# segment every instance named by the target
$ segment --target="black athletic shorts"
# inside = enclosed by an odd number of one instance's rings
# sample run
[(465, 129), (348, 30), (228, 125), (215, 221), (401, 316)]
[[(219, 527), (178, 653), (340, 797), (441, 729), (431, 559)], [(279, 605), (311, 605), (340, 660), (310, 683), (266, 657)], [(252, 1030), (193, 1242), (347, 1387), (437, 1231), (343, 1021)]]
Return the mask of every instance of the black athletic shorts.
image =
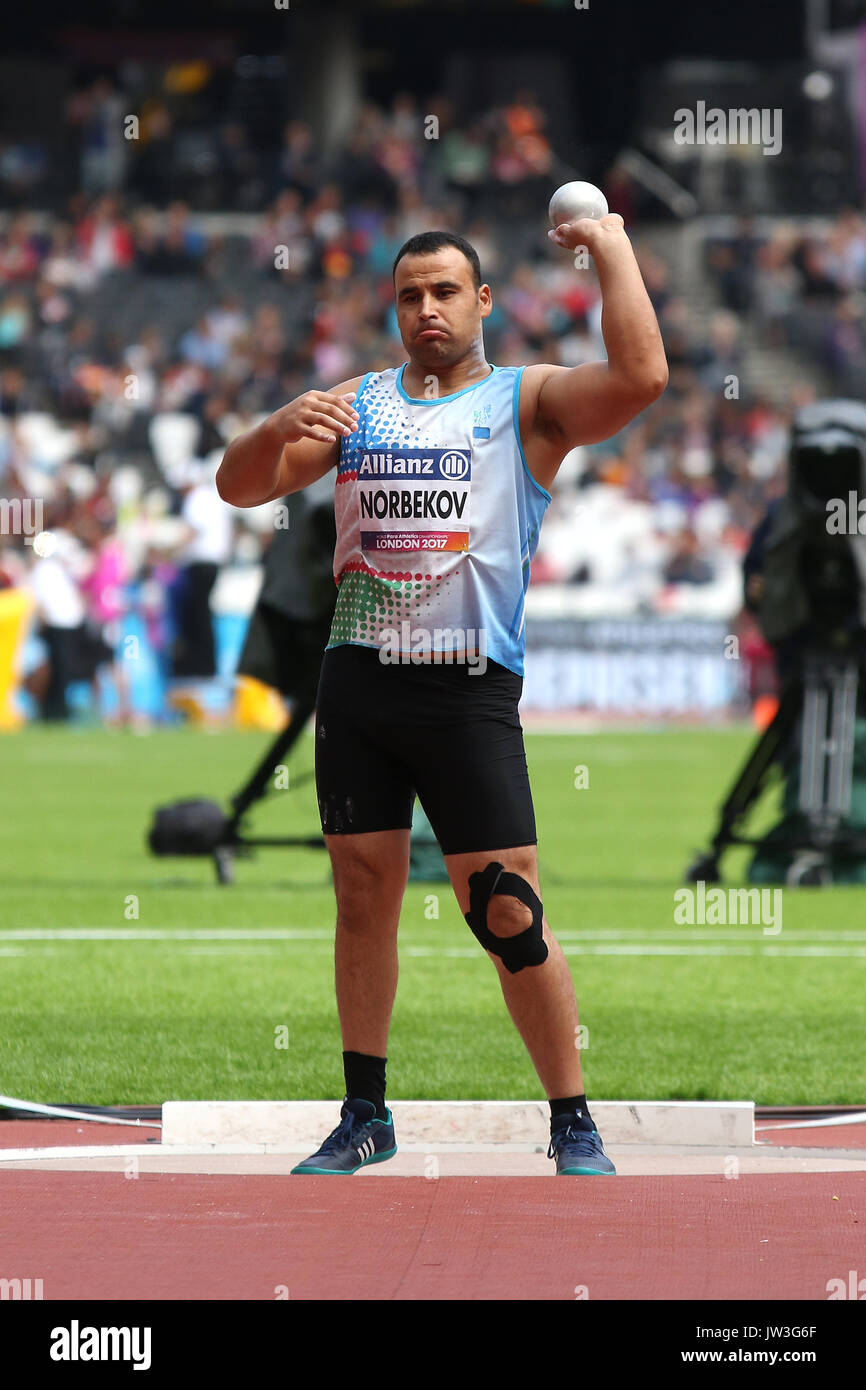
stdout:
[(418, 796), (444, 854), (508, 848), (537, 843), (536, 827), (518, 707), (523, 678), (491, 660), (483, 672), (473, 673), (468, 665), (381, 663), (379, 649), (348, 644), (324, 652), (316, 708), (315, 761), (320, 817), (324, 834), (351, 834), (411, 827), (414, 795)]

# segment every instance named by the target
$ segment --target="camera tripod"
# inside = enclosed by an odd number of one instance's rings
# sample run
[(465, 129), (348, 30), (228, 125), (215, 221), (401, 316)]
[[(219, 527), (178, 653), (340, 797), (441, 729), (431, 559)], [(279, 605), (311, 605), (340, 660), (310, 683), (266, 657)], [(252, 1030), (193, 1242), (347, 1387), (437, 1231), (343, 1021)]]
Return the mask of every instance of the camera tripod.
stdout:
[[(148, 846), (154, 854), (212, 858), (219, 884), (228, 885), (234, 881), (234, 858), (251, 855), (256, 848), (293, 846), (322, 849), (326, 846), (322, 835), (291, 837), (247, 837), (241, 833), (243, 818), (252, 805), (264, 797), (275, 771), (302, 732), (315, 707), (315, 696), (310, 694), (297, 699), (286, 726), (271, 743), (246, 783), (230, 800), (231, 813), (226, 813), (217, 801), (202, 799), (178, 802), (157, 809), (148, 837)], [(293, 788), (310, 779), (314, 774), (308, 771), (292, 780)]]
[[(748, 845), (792, 852), (793, 857), (785, 878), (789, 884), (814, 885), (833, 883), (833, 859), (866, 856), (866, 831), (847, 828), (843, 823), (851, 808), (857, 705), (863, 664), (850, 651), (809, 650), (785, 684), (775, 716), (761, 736), (725, 800), (710, 851), (697, 857), (686, 870), (686, 881), (720, 882), (720, 857), (729, 845)], [(799, 766), (798, 812), (803, 831), (754, 838), (739, 833), (745, 817), (763, 790), (774, 764), (780, 764), (796, 749)]]

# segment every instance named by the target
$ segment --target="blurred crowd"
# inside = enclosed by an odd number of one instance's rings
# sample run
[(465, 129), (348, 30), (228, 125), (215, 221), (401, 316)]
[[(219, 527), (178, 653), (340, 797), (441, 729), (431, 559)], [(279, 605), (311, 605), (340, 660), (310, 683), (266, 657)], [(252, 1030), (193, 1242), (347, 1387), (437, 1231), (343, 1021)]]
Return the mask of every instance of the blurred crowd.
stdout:
[(862, 395), (866, 384), (866, 223), (862, 209), (846, 208), (825, 227), (805, 229), (782, 219), (765, 229), (744, 217), (731, 237), (709, 240), (706, 250), (707, 266), (716, 283), (723, 302), (733, 313), (748, 318), (766, 346), (799, 348), (830, 379), (839, 395)]
[(290, 87), (281, 58), (259, 59), (239, 59), (233, 72), (197, 62), (168, 66), (140, 64), (84, 81), (72, 91), (60, 116), (63, 161), (43, 141), (0, 140), (0, 192), (5, 206), (46, 206), (80, 192), (87, 197), (121, 193), (135, 201), (162, 208), (181, 197), (197, 211), (263, 211), (286, 187), (298, 189), (305, 201), (324, 183), (337, 182), (350, 202), (366, 196), (385, 204), (404, 188), (416, 188), (428, 194), (446, 185), (478, 198), (548, 175), (553, 159), (544, 111), (532, 91), (518, 91), (509, 103), (460, 121), (446, 96), (431, 94), (422, 106), (414, 93), (398, 92), (389, 111), (365, 102), (345, 139), (325, 151), (315, 143), (309, 125), (286, 112)]
[[(40, 526), (0, 534), (0, 586), (28, 588), (37, 619), (22, 676), (43, 716), (65, 718), (68, 678), (95, 682), (113, 666), (118, 718), (127, 718), (121, 650), (132, 611), (168, 682), (206, 679), (217, 667), (208, 614), (217, 596), (252, 592), (238, 574), (254, 571), (272, 535), (269, 509), (239, 512), (218, 500), (212, 478), (228, 440), (303, 391), (405, 361), (393, 307), (391, 265), (402, 242), (418, 230), (452, 226), (475, 244), (495, 303), (484, 330), (488, 359), (500, 365), (545, 361), (569, 367), (604, 356), (598, 281), (546, 238), (546, 203), (557, 177), (540, 104), (531, 92), (459, 129), (444, 104), (437, 138), (428, 140), (414, 98), (399, 95), (387, 111), (366, 105), (349, 141), (331, 161), (318, 159), (309, 126), (290, 121), (276, 167), (264, 170), (241, 131), (229, 129), (213, 206), (232, 188), (234, 220), (214, 220), (176, 196), (162, 156), (176, 145), (171, 118), (152, 109), (144, 147), (112, 153), (105, 135), (119, 109), (108, 82), (82, 99), (79, 185), (58, 215), (17, 211), (0, 230), (0, 499), (41, 498)], [(718, 285), (720, 308), (699, 319), (677, 289), (670, 263), (644, 240), (630, 181), (614, 167), (605, 185), (611, 208), (623, 212), (660, 323), (670, 366), (670, 383), (663, 397), (617, 437), (573, 451), (564, 462), (533, 567), (533, 587), (548, 610), (615, 615), (686, 614), (733, 619), (742, 605), (740, 563), (753, 529), (783, 485), (788, 426), (794, 409), (816, 395), (814, 382), (803, 379), (782, 409), (751, 388), (744, 355), (748, 341), (805, 346), (828, 372), (852, 365), (862, 348), (866, 226), (860, 213), (846, 210), (822, 235), (785, 227), (765, 233), (746, 222), (706, 247), (708, 269)], [(815, 342), (803, 337), (800, 319), (818, 300), (829, 309), (834, 333)], [(264, 189), (262, 212), (238, 219), (238, 207), (253, 208)]]

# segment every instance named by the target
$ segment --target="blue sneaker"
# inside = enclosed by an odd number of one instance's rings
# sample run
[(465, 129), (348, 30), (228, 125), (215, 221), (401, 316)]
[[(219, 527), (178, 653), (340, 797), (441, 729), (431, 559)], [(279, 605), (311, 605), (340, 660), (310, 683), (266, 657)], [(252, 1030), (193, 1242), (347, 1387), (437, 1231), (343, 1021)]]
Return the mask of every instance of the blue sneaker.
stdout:
[(360, 1099), (346, 1099), (341, 1109), (341, 1122), (327, 1138), (317, 1152), (292, 1169), (290, 1173), (320, 1175), (341, 1174), (350, 1175), (365, 1165), (382, 1162), (392, 1157), (397, 1151), (392, 1114), (388, 1109), (385, 1121), (376, 1118), (376, 1106), (371, 1102)]
[(601, 1137), (597, 1130), (588, 1131), (574, 1127), (574, 1121), (579, 1117), (575, 1114), (559, 1116), (552, 1125), (548, 1158), (556, 1158), (556, 1175), (615, 1175), (616, 1169), (604, 1151)]

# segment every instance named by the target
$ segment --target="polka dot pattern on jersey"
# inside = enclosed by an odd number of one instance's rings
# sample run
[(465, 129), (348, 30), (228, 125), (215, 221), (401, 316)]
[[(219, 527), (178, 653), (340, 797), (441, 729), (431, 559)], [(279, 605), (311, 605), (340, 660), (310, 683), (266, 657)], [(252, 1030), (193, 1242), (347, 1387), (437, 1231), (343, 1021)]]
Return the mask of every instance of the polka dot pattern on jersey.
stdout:
[(341, 581), (328, 645), (350, 642), (373, 645), (381, 641), (383, 631), (398, 628), (403, 620), (417, 622), (431, 605), (433, 596), (442, 582), (450, 583), (450, 576), (437, 577), (425, 572), (405, 571), (372, 572), (369, 568), (358, 565), (347, 568)]

